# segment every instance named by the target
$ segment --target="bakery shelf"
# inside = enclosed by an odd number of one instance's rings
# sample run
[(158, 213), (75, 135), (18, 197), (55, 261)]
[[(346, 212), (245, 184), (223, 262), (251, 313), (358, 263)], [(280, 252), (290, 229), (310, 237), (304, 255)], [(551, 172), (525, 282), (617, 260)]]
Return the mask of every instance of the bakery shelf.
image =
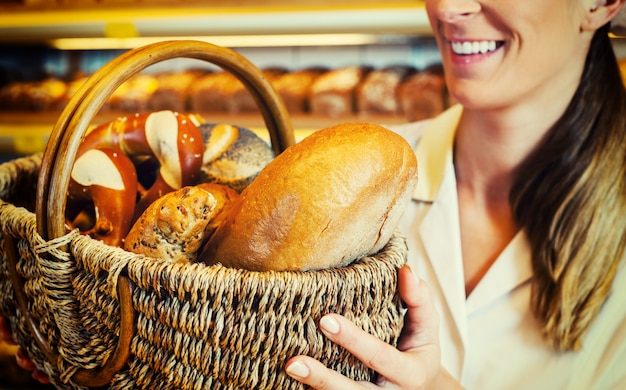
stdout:
[[(51, 131), (60, 113), (56, 112), (0, 112), (0, 155), (14, 155), (31, 154), (43, 151)], [(353, 121), (364, 121), (387, 125), (399, 124), (407, 121), (403, 118), (396, 116), (360, 116), (356, 115), (336, 117), (322, 117), (305, 114), (291, 116), (295, 137), (298, 141), (315, 131), (335, 124)], [(200, 113), (207, 122), (226, 123), (237, 125), (248, 128), (256, 133), (262, 138), (269, 142), (269, 137), (260, 114), (238, 114), (212, 113)], [(128, 113), (116, 112), (105, 112), (98, 115), (95, 122), (102, 123), (113, 119), (119, 116), (129, 115)]]

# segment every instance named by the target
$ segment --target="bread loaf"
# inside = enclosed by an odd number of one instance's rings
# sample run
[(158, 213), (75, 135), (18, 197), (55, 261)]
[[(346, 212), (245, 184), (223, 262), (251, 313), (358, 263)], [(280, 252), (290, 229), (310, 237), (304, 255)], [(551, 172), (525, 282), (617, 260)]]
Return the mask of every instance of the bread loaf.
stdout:
[(259, 271), (274, 270), (312, 270), (344, 266), (361, 257), (378, 252), (390, 239), (409, 200), (417, 180), (417, 163), (415, 155), (406, 141), (394, 132), (377, 125), (365, 123), (346, 123), (318, 131), (286, 150), (269, 163), (233, 203), (224, 216), (224, 221), (211, 237), (198, 259), (209, 264), (220, 263), (226, 266)]
[(245, 128), (226, 124), (201, 124), (200, 129), (205, 145), (205, 149), (199, 182), (211, 182), (226, 185), (238, 192), (242, 191), (274, 157), (273, 151), (267, 143), (253, 132)]
[(219, 220), (219, 216), (225, 208), (238, 194), (229, 188), (218, 184), (205, 183), (197, 186), (184, 187), (174, 192), (169, 193), (159, 198), (148, 207), (131, 229), (124, 241), (124, 249), (155, 258), (168, 259), (175, 262), (191, 262), (195, 261), (202, 243), (216, 228)]

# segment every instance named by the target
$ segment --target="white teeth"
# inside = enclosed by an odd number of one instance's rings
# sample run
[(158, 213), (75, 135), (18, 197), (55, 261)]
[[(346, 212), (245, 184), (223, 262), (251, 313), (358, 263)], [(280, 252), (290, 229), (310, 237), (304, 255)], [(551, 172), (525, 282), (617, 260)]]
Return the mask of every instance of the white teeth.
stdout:
[(466, 41), (464, 42), (452, 42), (451, 45), (452, 49), (455, 54), (465, 55), (476, 54), (484, 54), (488, 52), (496, 50), (496, 41), (474, 41), (472, 42)]

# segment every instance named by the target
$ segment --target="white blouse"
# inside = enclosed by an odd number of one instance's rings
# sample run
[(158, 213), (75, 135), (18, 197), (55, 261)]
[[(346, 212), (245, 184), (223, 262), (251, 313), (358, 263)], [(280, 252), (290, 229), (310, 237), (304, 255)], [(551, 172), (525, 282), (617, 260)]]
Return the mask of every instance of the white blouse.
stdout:
[(393, 127), (395, 131), (404, 136), (416, 149), (419, 179), (412, 201), (400, 224), (400, 229), (407, 238), (409, 249), (409, 263), (417, 276), (429, 284), (441, 322), (440, 330), (443, 366), (468, 389), (486, 390), (533, 389), (626, 389), (626, 260), (622, 263), (613, 285), (613, 290), (586, 337), (581, 352), (555, 353), (542, 338), (530, 308), (530, 279), (532, 274), (530, 249), (524, 232), (519, 232), (509, 244), (469, 296), (465, 298), (465, 293), (456, 184), (452, 156), (453, 139), (462, 110), (461, 106), (455, 106), (433, 120)]

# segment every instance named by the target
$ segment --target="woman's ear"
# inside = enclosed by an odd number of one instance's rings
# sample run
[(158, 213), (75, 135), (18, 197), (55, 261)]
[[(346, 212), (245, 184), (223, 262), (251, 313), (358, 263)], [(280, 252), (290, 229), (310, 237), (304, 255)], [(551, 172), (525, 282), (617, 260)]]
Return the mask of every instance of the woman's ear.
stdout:
[(587, 11), (581, 23), (581, 31), (594, 31), (605, 25), (607, 23), (611, 21), (623, 7), (626, 0), (597, 0)]

